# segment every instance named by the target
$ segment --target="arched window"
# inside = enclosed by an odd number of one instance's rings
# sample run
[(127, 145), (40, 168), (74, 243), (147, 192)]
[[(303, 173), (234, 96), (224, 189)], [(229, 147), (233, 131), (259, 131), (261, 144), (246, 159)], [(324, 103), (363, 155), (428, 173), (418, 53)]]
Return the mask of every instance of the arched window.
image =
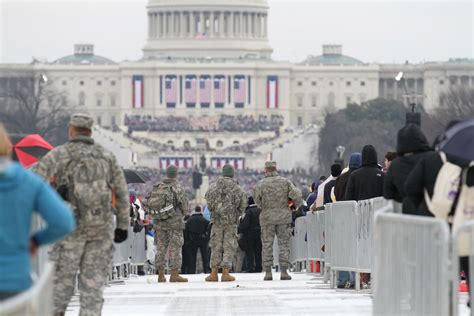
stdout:
[(223, 146), (223, 141), (219, 140), (218, 140), (216, 144), (217, 149), (218, 148), (222, 148)]
[(186, 148), (190, 148), (191, 146), (191, 144), (189, 140), (185, 140), (183, 144), (183, 147)]
[(79, 94), (79, 103), (78, 101), (79, 106), (84, 106), (85, 104), (85, 93), (81, 91)]
[(328, 95), (328, 105), (332, 107), (336, 106), (335, 105), (335, 94), (332, 92), (331, 91)]
[(172, 140), (168, 140), (167, 143), (167, 145), (172, 146), (174, 146), (174, 142)]
[(240, 145), (240, 142), (238, 140), (234, 140), (233, 143), (233, 145)]

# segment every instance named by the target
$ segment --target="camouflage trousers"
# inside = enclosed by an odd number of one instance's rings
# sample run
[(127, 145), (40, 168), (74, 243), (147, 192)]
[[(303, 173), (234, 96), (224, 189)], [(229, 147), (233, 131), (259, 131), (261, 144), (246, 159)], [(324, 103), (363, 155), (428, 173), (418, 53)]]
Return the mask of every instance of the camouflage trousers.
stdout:
[(170, 254), (170, 269), (180, 269), (182, 264), (182, 247), (184, 243), (184, 239), (183, 232), (182, 228), (170, 227), (165, 226), (167, 225), (159, 225), (156, 229), (157, 253), (156, 251), (155, 263), (157, 270), (166, 268), (166, 255), (169, 248)]
[(114, 248), (112, 240), (73, 240), (67, 239), (54, 247), (51, 253), (51, 259), (55, 264), (54, 287), (54, 298), (55, 312), (65, 312), (70, 300), (74, 293), (76, 281), (76, 277), (79, 271), (79, 281), (78, 285), (80, 293), (80, 316), (96, 316), (101, 314), (103, 302), (103, 290), (107, 279), (108, 273), (112, 260)]
[(273, 264), (273, 245), (275, 237), (276, 236), (278, 240), (279, 252), (279, 263), (281, 267), (289, 267), (290, 265), (289, 259), (290, 251), (290, 245), (291, 229), (290, 224), (280, 224), (276, 225), (261, 225), (262, 251), (262, 259), (263, 267), (271, 267)]
[(223, 225), (213, 224), (211, 232), (210, 242), (211, 254), (211, 267), (222, 267), (231, 268), (234, 256), (235, 251), (237, 246), (237, 240), (236, 229), (235, 225)]

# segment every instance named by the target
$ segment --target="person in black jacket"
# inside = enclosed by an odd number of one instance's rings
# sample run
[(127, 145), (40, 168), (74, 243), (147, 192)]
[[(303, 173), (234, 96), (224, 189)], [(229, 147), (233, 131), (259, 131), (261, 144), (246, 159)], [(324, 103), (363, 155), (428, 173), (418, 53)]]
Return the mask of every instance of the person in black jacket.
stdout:
[(345, 200), (353, 200), (358, 201), (383, 196), (384, 173), (379, 168), (377, 161), (377, 153), (375, 149), (372, 145), (367, 145), (363, 147), (362, 154), (362, 167), (351, 174), (349, 178), (345, 194)]
[(344, 201), (346, 188), (347, 188), (347, 184), (350, 176), (354, 171), (361, 167), (362, 162), (361, 159), (361, 154), (359, 153), (352, 153), (350, 157), (349, 164), (349, 170), (346, 172), (340, 175), (336, 180), (334, 190), (334, 194), (337, 202), (338, 201)]
[(247, 271), (251, 273), (256, 272), (262, 272), (262, 253), (261, 230), (259, 218), (261, 210), (255, 203), (253, 197), (248, 197), (248, 206), (245, 211), (245, 213), (239, 224), (239, 232), (241, 232), (246, 240), (246, 265)]
[(425, 136), (417, 124), (409, 124), (398, 131), (397, 151), (398, 157), (392, 161), (391, 165), (385, 176), (384, 183), (384, 197), (398, 202), (403, 204), (403, 213), (415, 215), (429, 215), (427, 214), (419, 214), (418, 209), (419, 205), (422, 201), (421, 197), (409, 197), (405, 192), (405, 183), (411, 171), (415, 168), (416, 164), (430, 153), (431, 149)]
[(324, 204), (331, 203), (332, 203), (331, 194), (332, 189), (335, 187), (336, 179), (340, 176), (342, 172), (342, 168), (340, 164), (333, 164), (331, 167), (331, 174), (334, 179), (330, 181), (325, 185), (324, 190)]
[(203, 273), (209, 273), (209, 251), (208, 247), (209, 239), (208, 231), (209, 221), (205, 219), (202, 213), (200, 206), (196, 206), (195, 211), (186, 222), (185, 226), (185, 230), (188, 237), (190, 241), (190, 257), (189, 274), (196, 274), (196, 260), (198, 248), (200, 251), (202, 260), (203, 268)]

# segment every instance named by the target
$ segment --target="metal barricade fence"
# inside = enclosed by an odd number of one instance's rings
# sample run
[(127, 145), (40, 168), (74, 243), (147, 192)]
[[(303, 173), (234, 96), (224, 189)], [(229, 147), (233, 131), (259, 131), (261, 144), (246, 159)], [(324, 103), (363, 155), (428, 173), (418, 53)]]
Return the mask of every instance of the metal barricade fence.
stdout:
[(319, 211), (314, 213), (309, 212), (306, 216), (307, 240), (308, 256), (308, 260), (313, 261), (317, 261), (324, 262), (324, 252), (322, 251), (322, 247), (324, 244), (324, 237), (325, 221), (326, 211)]
[(0, 303), (0, 316), (34, 316), (38, 315), (45, 316), (49, 316), (53, 315), (53, 279), (54, 265), (48, 262), (43, 264), (43, 269), (39, 278), (30, 289), (10, 299), (4, 301)]
[(332, 215), (333, 215), (332, 210), (333, 203), (325, 204), (325, 210), (326, 214), (325, 219), (324, 238), (325, 246), (325, 254), (324, 277), (324, 282), (326, 283), (330, 281), (332, 260), (332, 236), (333, 232)]
[[(294, 238), (296, 245), (296, 252), (294, 260), (296, 264), (296, 270), (299, 271), (305, 269), (308, 257), (307, 238), (307, 231), (306, 216), (296, 218), (295, 225), (294, 234)], [(291, 247), (290, 250), (291, 252)]]
[[(373, 302), (373, 315), (449, 315), (450, 297), (450, 285), (451, 277), (449, 256), (450, 252), (450, 235), (447, 223), (444, 220), (424, 217), (381, 212), (375, 216), (374, 237)], [(388, 205), (383, 210), (393, 212), (393, 205)]]
[(113, 279), (125, 277), (132, 271), (136, 274), (137, 272), (137, 266), (145, 264), (146, 258), (146, 251), (145, 246), (146, 240), (145, 233), (145, 229), (138, 233), (134, 233), (132, 227), (128, 227), (128, 236), (127, 240), (119, 244), (115, 243), (114, 246), (115, 248), (112, 261), (113, 263), (112, 272), (110, 276)]
[[(452, 291), (452, 302), (458, 302), (459, 298), (458, 289), (460, 272), (462, 268), (468, 268), (469, 273), (466, 276), (466, 282), (468, 282), (468, 287), (473, 286), (474, 282), (474, 220), (470, 220), (462, 225), (462, 226), (453, 233), (452, 259), (453, 265), (453, 271), (452, 278), (457, 281), (451, 283), (453, 284)], [(467, 267), (460, 267), (460, 261), (459, 246), (464, 243), (465, 248), (467, 246), (469, 253), (468, 257), (464, 252), (462, 255), (468, 258)], [(452, 315), (455, 316), (459, 314), (459, 304), (451, 304), (452, 308)], [(470, 307), (474, 306), (474, 296), (471, 288), (469, 295)], [(474, 312), (471, 307), (471, 315)]]
[[(335, 280), (337, 275), (337, 271), (347, 271), (360, 272), (357, 270), (358, 224), (360, 218), (359, 209), (359, 205), (353, 201), (345, 201), (343, 202), (337, 202), (332, 204), (331, 215), (331, 224), (332, 226), (330, 231), (331, 237), (330, 252), (331, 250), (331, 287), (335, 287)], [(356, 281), (356, 286), (358, 285)]]

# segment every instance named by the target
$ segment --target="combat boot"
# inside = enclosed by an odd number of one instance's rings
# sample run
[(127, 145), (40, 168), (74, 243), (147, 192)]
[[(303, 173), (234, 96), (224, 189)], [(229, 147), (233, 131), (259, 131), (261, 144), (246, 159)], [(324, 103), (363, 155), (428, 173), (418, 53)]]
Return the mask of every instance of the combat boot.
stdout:
[(229, 274), (230, 269), (225, 267), (224, 266), (221, 278), (221, 282), (228, 282), (235, 281), (235, 277)]
[(265, 268), (265, 272), (264, 281), (274, 280), (273, 279), (272, 275), (272, 271), (271, 267), (267, 267)]
[(159, 269), (159, 271), (158, 282), (161, 283), (166, 282), (165, 271), (164, 269)]
[(211, 274), (205, 278), (205, 281), (210, 282), (218, 282), (218, 268), (217, 266), (213, 266), (211, 272)]
[(290, 275), (289, 275), (287, 271), (287, 267), (282, 267), (281, 271), (280, 280), (290, 280), (292, 279)]
[(174, 269), (171, 271), (170, 282), (188, 282), (188, 279), (180, 276), (178, 272), (178, 269)]

